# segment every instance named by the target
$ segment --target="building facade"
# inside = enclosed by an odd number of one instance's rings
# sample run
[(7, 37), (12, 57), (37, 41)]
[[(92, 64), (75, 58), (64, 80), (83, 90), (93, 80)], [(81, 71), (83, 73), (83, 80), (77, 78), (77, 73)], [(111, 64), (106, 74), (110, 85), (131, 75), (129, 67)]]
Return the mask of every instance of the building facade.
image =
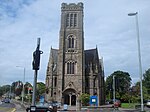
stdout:
[(59, 49), (57, 49), (51, 48), (49, 60), (47, 68), (46, 81), (46, 89), (47, 87), (45, 98), (46, 101), (56, 101), (70, 105), (76, 105), (80, 95), (83, 93), (87, 93), (91, 95), (97, 95), (98, 97), (98, 104), (100, 105), (104, 103), (105, 101), (104, 78), (103, 59), (99, 59), (97, 47), (93, 49), (85, 50), (84, 49), (84, 37), (83, 16), (84, 16), (83, 9), (83, 3), (76, 3), (78, 4), (72, 3), (68, 4), (66, 3), (62, 3), (61, 8), (61, 25), (59, 39)]

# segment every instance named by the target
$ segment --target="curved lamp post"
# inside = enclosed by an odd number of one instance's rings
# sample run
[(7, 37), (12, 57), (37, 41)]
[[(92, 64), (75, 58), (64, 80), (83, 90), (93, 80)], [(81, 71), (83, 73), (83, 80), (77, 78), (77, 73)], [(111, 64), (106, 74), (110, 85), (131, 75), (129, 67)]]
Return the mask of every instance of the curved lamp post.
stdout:
[(138, 50), (139, 66), (139, 70), (140, 80), (140, 86), (141, 100), (141, 111), (143, 112), (144, 111), (143, 102), (143, 95), (142, 82), (142, 70), (141, 57), (140, 44), (139, 31), (138, 18), (138, 12), (134, 12), (136, 13), (129, 13), (128, 16), (135, 16), (136, 22), (137, 38)]

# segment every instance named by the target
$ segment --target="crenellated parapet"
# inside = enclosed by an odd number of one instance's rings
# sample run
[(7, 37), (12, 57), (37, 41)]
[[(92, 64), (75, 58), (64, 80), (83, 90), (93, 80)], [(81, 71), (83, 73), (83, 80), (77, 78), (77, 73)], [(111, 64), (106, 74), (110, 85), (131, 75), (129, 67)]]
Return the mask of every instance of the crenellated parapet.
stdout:
[(62, 3), (61, 6), (61, 10), (70, 10), (68, 11), (73, 10), (83, 10), (83, 4), (84, 3), (80, 2), (76, 4), (75, 3), (71, 3), (67, 4), (68, 3)]

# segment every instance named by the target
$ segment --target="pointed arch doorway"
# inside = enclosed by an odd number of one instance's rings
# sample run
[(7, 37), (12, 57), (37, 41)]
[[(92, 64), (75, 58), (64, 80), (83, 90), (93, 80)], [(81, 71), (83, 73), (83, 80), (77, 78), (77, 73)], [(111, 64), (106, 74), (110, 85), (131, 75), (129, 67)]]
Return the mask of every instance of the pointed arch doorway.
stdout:
[(76, 104), (76, 91), (73, 89), (68, 89), (64, 91), (63, 94), (64, 100), (64, 104), (66, 104), (70, 106), (75, 106)]

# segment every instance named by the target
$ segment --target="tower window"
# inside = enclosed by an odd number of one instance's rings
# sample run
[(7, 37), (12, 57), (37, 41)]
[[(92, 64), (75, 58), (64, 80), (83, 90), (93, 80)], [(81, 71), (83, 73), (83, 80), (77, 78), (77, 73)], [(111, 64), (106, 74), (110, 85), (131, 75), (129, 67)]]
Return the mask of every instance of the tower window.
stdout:
[(73, 15), (72, 13), (70, 16), (70, 25), (72, 28), (73, 24), (73, 18), (74, 20)]
[(77, 14), (72, 13), (68, 13), (66, 16), (66, 27), (76, 27), (77, 25)]
[(77, 14), (74, 14), (74, 26), (77, 26)]
[(67, 74), (74, 74), (75, 68), (75, 63), (73, 62), (68, 62), (67, 65)]
[(70, 35), (68, 38), (68, 48), (75, 48), (75, 40), (73, 35)]
[(69, 20), (70, 18), (68, 13), (67, 15), (66, 24), (67, 28), (69, 25)]

